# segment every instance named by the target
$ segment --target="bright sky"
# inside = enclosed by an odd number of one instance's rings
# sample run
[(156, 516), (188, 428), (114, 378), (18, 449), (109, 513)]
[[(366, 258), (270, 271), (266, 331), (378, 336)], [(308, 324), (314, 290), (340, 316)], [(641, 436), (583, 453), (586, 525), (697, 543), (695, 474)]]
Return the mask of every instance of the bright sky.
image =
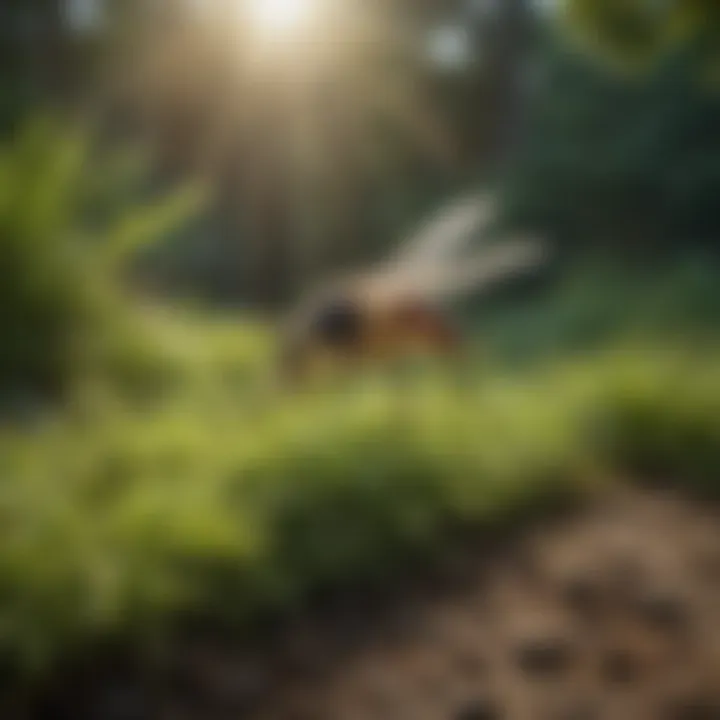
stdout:
[(302, 31), (312, 20), (319, 8), (319, 0), (245, 0), (250, 19), (259, 33), (268, 38), (283, 37)]

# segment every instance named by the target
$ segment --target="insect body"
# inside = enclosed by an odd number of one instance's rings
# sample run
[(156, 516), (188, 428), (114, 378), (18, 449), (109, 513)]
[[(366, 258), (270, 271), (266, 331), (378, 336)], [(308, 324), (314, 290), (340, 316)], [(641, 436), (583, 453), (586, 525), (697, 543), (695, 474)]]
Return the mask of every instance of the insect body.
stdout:
[(282, 335), (281, 369), (286, 378), (298, 380), (312, 372), (367, 363), (384, 362), (419, 353), (446, 356), (455, 353), (462, 346), (461, 338), (445, 305), (447, 301), (521, 270), (535, 266), (542, 258), (541, 245), (523, 239), (503, 243), (472, 255), (461, 253), (472, 237), (488, 223), (490, 204), (486, 198), (464, 199), (439, 213), (398, 251), (388, 262), (372, 271), (332, 284), (306, 299), (291, 315)]

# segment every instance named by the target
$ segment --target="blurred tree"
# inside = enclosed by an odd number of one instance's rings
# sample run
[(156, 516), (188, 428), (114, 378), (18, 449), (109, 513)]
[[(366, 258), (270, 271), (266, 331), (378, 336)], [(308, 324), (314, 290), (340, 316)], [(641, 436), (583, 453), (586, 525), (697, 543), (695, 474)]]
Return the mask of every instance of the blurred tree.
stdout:
[(697, 55), (714, 76), (720, 69), (720, 4), (714, 0), (669, 0), (662, 2), (649, 2), (645, 0), (558, 0), (557, 4), (560, 15), (567, 27), (589, 47), (601, 53), (605, 58), (620, 62), (625, 67), (646, 68), (665, 53), (683, 45), (690, 45), (703, 51)]
[(512, 174), (508, 197), (508, 214), (514, 221), (529, 224), (567, 241), (572, 247), (632, 250), (647, 255), (648, 250), (704, 242), (719, 248), (720, 216), (716, 200), (720, 192), (720, 95), (696, 81), (697, 64), (705, 48), (686, 48), (668, 57), (648, 74), (640, 77), (619, 75), (581, 55), (553, 33), (547, 40), (544, 77), (541, 93), (530, 121), (531, 129)]
[[(145, 138), (169, 176), (191, 168), (214, 179), (218, 198), (214, 222), (200, 242), (188, 238), (159, 253), (154, 265), (176, 279), (184, 273), (196, 288), (199, 279), (217, 295), (276, 300), (327, 271), (372, 257), (440, 194), (501, 166), (515, 144), (524, 104), (532, 9), (530, 0), (499, 2), (376, 0), (326, 3), (329, 13), (308, 39), (260, 37), (243, 11), (254, 3), (237, 0), (198, 3), (180, 0), (6, 0), (0, 34), (12, 41), (2, 47), (7, 82), (17, 89), (17, 100), (4, 91), (1, 98), (17, 109), (28, 105), (31, 96), (43, 104), (61, 99), (75, 112), (103, 110), (110, 138), (131, 134)], [(467, 45), (461, 64), (448, 69), (428, 55), (428, 31), (445, 23), (455, 28)], [(44, 32), (23, 35), (24, 23)]]
[(530, 0), (506, 0), (496, 4), (494, 12), (486, 17), (481, 29), (481, 45), (485, 53), (481, 71), (484, 90), (482, 95), (483, 102), (478, 114), (484, 130), (478, 138), (481, 145), (482, 157), (489, 166), (496, 169), (502, 168), (520, 139), (523, 120), (527, 110), (527, 92), (533, 54), (535, 23)]
[[(0, 5), (0, 132), (8, 129), (27, 116), (29, 109), (62, 108), (66, 111), (74, 111), (81, 107), (80, 100), (96, 79), (93, 69), (98, 56), (97, 36), (82, 24), (79, 8), (103, 8), (105, 0), (4, 0)], [(95, 16), (85, 15), (85, 21), (92, 21)]]
[[(469, 0), (446, 3), (435, 0), (424, 0), (436, 10), (433, 18), (441, 30), (439, 51), (438, 96), (451, 110), (453, 124), (467, 167), (471, 172), (489, 177), (503, 168), (522, 134), (523, 121), (530, 97), (528, 90), (532, 88), (533, 62), (535, 54), (537, 19), (536, 8), (532, 0)], [(469, 47), (464, 49), (460, 42), (466, 42)]]
[(262, 38), (238, 3), (220, 3), (193, 10), (184, 4), (168, 3), (169, 15), (140, 18), (122, 7), (126, 27), (130, 27), (113, 51), (119, 60), (112, 85), (139, 130), (152, 142), (168, 171), (189, 167), (216, 178), (222, 214), (230, 221), (224, 271), (232, 274), (236, 288), (246, 279), (255, 298), (271, 305), (330, 267), (369, 255), (366, 210), (380, 178), (386, 193), (393, 178), (403, 178), (420, 164), (446, 162), (451, 155), (443, 123), (432, 98), (427, 66), (412, 17), (391, 3), (347, 1), (324, 6), (326, 11), (308, 38)]
[(67, 56), (63, 24), (61, 0), (5, 0), (0, 6), (0, 121), (5, 127), (15, 122), (24, 108), (42, 98), (50, 99), (57, 96), (57, 91), (66, 79)]

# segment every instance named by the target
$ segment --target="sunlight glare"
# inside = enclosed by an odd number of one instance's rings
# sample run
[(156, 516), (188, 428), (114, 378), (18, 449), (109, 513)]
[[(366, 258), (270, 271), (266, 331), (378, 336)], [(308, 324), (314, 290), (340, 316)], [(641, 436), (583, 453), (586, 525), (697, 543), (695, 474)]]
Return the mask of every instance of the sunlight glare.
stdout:
[(316, 0), (249, 0), (248, 4), (251, 20), (258, 31), (268, 37), (286, 36), (296, 32), (308, 23), (314, 13)]

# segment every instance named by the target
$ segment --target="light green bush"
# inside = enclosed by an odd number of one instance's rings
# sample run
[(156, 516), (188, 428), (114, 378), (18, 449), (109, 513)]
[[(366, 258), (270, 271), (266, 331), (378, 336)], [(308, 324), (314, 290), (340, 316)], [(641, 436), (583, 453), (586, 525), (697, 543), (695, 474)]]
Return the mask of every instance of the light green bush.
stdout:
[(560, 364), (522, 376), (485, 372), (461, 389), (438, 377), (416, 378), (399, 387), (372, 377), (331, 394), (262, 400), (218, 372), (145, 407), (107, 395), (83, 402), (75, 410), (31, 435), (5, 434), (0, 442), (3, 471), (0, 501), (0, 643), (13, 658), (41, 664), (79, 643), (109, 634), (146, 648), (188, 612), (247, 627), (261, 615), (297, 609), (319, 590), (391, 577), (410, 562), (434, 557), (458, 528), (495, 526), (531, 515), (583, 494), (597, 479), (624, 469), (661, 471), (680, 487), (718, 494), (717, 471), (720, 466), (720, 372), (711, 361), (647, 350), (621, 352)]
[(100, 353), (100, 337), (115, 336), (115, 348), (121, 344), (116, 336), (128, 330), (118, 319), (128, 310), (120, 298), (119, 275), (133, 252), (158, 239), (197, 210), (202, 199), (198, 188), (190, 186), (164, 197), (139, 200), (130, 193), (144, 178), (143, 168), (136, 158), (125, 153), (109, 156), (100, 152), (90, 132), (48, 119), (32, 119), (23, 126), (17, 136), (0, 147), (0, 373), (0, 397), (12, 394), (55, 395), (64, 389), (74, 376), (85, 371), (94, 351)]

